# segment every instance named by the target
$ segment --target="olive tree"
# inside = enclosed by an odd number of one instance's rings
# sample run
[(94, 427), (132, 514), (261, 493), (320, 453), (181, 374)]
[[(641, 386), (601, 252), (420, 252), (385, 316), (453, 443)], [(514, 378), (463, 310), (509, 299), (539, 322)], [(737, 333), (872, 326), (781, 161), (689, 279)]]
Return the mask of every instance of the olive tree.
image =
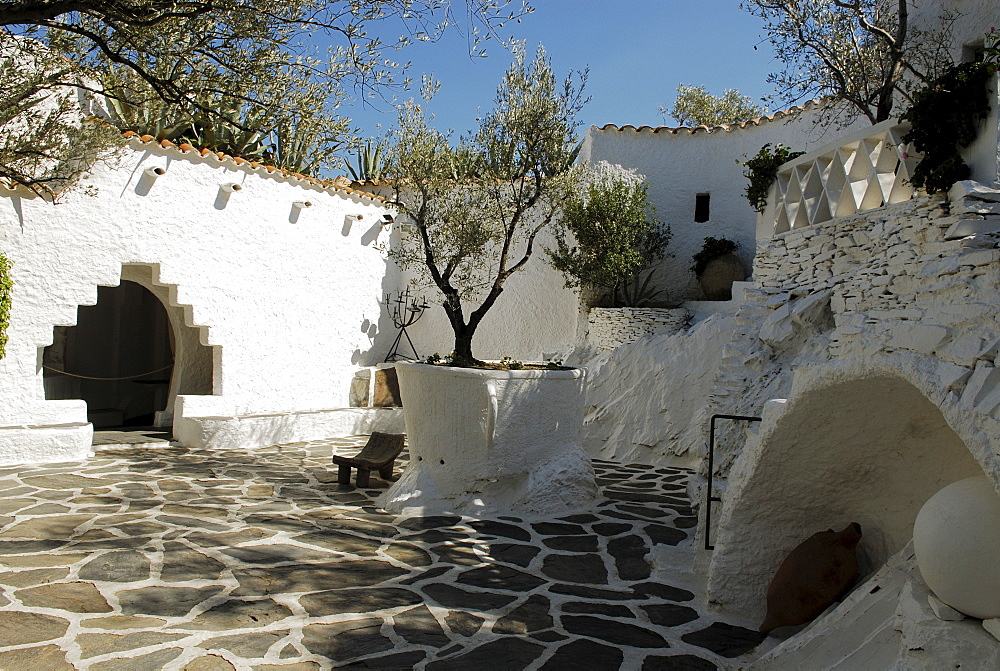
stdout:
[[(394, 59), (395, 50), (413, 42), (433, 40), (452, 24), (468, 32), (473, 53), (482, 54), (482, 41), (498, 35), (500, 27), (532, 10), (527, 4), (511, 9), (509, 0), (257, 0), (0, 0), (0, 46), (6, 55), (22, 36), (41, 40), (70, 61), (43, 69), (23, 69), (18, 61), (6, 61), (0, 78), (0, 121), (6, 118), (34, 132), (18, 135), (20, 145), (46, 147), (47, 163), (75, 164), (92, 152), (86, 149), (100, 125), (83, 125), (81, 133), (59, 132), (27, 121), (25, 102), (45, 92), (59, 97), (58, 86), (73, 90), (62, 97), (66, 101), (80, 89), (92, 89), (126, 107), (124, 117), (137, 116), (149, 122), (143, 131), (184, 126), (254, 144), (254, 136), (267, 137), (272, 162), (312, 172), (320, 171), (338, 145), (348, 138), (348, 122), (335, 113), (347, 90), (365, 98), (406, 83), (404, 66)], [(23, 153), (3, 153), (10, 145), (0, 146), (0, 178), (46, 191), (55, 180), (31, 170)], [(67, 105), (59, 116), (73, 125), (80, 113)], [(316, 48), (321, 41), (330, 48)]]
[(505, 282), (528, 263), (535, 251), (537, 236), (556, 219), (579, 181), (579, 170), (571, 166), (575, 152), (576, 115), (586, 101), (582, 94), (586, 73), (569, 74), (561, 83), (554, 75), (549, 57), (540, 46), (534, 60), (527, 61), (523, 45), (514, 49), (514, 61), (498, 86), (494, 109), (482, 117), (478, 131), (452, 145), (448, 136), (430, 127), (422, 106), (412, 101), (401, 108), (398, 129), (391, 133), (385, 174), (395, 186), (399, 210), (412, 224), (413, 230), (389, 254), (403, 269), (414, 268), (424, 283), (437, 288), (443, 296), (443, 306), (454, 334), (454, 360), (462, 365), (477, 363), (471, 347), (475, 332), (503, 292)]
[(769, 81), (777, 86), (777, 96), (784, 103), (793, 104), (809, 97), (830, 96), (845, 103), (853, 115), (861, 114), (874, 124), (889, 118), (898, 98), (909, 102), (914, 90), (950, 65), (948, 50), (953, 16), (943, 13), (940, 30), (917, 31), (910, 26), (909, 11), (914, 0), (744, 0), (741, 7), (764, 20), (764, 29), (784, 69), (769, 76)]
[(756, 104), (747, 96), (742, 95), (737, 89), (726, 89), (721, 96), (712, 95), (702, 86), (689, 86), (682, 83), (677, 86), (677, 96), (672, 108), (668, 110), (664, 107), (659, 107), (660, 115), (670, 114), (678, 124), (696, 126), (701, 125), (714, 126), (745, 121), (762, 116), (765, 112), (764, 108)]
[(75, 180), (95, 158), (102, 158), (124, 143), (120, 133), (96, 120), (87, 120), (82, 116), (76, 86), (84, 83), (79, 70), (70, 62), (56, 53), (41, 48), (32, 40), (0, 32), (0, 176), (8, 187), (21, 185), (41, 194), (52, 194)]

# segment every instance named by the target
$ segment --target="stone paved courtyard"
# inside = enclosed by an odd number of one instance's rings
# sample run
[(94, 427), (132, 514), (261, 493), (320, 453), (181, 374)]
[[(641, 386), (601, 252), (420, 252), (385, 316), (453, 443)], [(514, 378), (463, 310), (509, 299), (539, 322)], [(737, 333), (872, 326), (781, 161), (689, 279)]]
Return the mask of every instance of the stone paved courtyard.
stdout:
[(373, 499), (388, 485), (373, 475), (369, 489), (337, 485), (331, 453), (356, 453), (367, 437), (359, 436), (244, 451), (209, 451), (172, 447), (102, 449), (88, 462), (0, 468), (0, 669), (187, 670), (360, 668), (441, 669), (733, 669), (745, 664), (762, 637), (756, 632), (708, 618), (690, 570), (693, 518), (684, 487), (689, 470), (595, 461), (602, 495), (591, 511), (550, 520), (478, 519), (457, 516), (403, 517), (377, 511)]

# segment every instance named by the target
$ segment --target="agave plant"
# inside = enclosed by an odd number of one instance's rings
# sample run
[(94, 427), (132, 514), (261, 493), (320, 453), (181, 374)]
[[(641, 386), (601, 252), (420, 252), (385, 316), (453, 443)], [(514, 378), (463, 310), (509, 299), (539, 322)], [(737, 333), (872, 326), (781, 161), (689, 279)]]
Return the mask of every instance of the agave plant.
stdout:
[(479, 177), (482, 170), (482, 157), (466, 146), (461, 146), (451, 151), (448, 157), (448, 165), (453, 179), (473, 179)]
[[(240, 115), (240, 109), (227, 109), (220, 115), (197, 114), (188, 131), (182, 139), (195, 146), (249, 159), (260, 159), (264, 157), (269, 148), (262, 133), (257, 129), (263, 120), (265, 112), (259, 110), (249, 118)], [(240, 122), (228, 121), (231, 119), (240, 119)]]
[(664, 291), (660, 289), (655, 289), (649, 285), (656, 269), (650, 269), (643, 280), (641, 272), (614, 286), (611, 296), (613, 305), (624, 307), (641, 307), (651, 304), (654, 299)]
[(357, 181), (366, 181), (379, 179), (383, 177), (384, 162), (381, 155), (385, 145), (381, 142), (373, 145), (372, 141), (368, 140), (364, 147), (358, 149), (356, 155), (357, 170), (348, 160), (346, 165), (353, 179)]
[(164, 140), (177, 141), (192, 132), (193, 122), (192, 117), (175, 106), (160, 102), (132, 103), (127, 101), (119, 92), (109, 91), (105, 98), (108, 120), (122, 131), (134, 131), (142, 135), (146, 134), (151, 135), (159, 141)]
[(309, 176), (318, 176), (339, 162), (334, 154), (343, 144), (340, 139), (346, 135), (345, 127), (346, 120), (339, 120), (334, 123), (322, 118), (295, 118), (281, 124), (269, 135), (271, 149), (268, 158), (278, 167)]

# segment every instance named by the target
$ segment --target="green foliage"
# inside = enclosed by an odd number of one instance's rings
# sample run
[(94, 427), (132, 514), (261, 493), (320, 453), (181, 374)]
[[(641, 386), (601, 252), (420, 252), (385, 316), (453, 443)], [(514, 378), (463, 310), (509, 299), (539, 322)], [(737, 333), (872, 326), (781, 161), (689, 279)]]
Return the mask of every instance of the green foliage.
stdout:
[(651, 304), (664, 290), (649, 286), (656, 269), (650, 269), (644, 279), (640, 272), (631, 277), (624, 280), (614, 287), (610, 295), (610, 304), (614, 307), (642, 307)]
[(341, 161), (335, 154), (349, 138), (347, 119), (304, 111), (304, 113), (280, 120), (275, 129), (265, 138), (269, 144), (264, 154), (264, 161), (273, 163), (277, 167), (308, 176), (319, 176), (325, 171), (339, 165)]
[(368, 140), (363, 148), (358, 149), (356, 155), (356, 161), (357, 169), (348, 162), (347, 167), (353, 179), (359, 181), (364, 181), (381, 179), (383, 175), (383, 167), (382, 152), (384, 148), (383, 143), (378, 143), (373, 145), (371, 140)]
[(453, 148), (448, 136), (430, 127), (422, 107), (412, 101), (400, 107), (398, 129), (391, 134), (385, 175), (394, 184), (399, 211), (414, 225), (417, 234), (405, 236), (388, 254), (402, 269), (414, 268), (426, 285), (436, 287), (444, 297), (443, 306), (455, 335), (455, 360), (472, 362), (472, 335), (501, 294), (508, 277), (524, 268), (533, 254), (536, 236), (556, 218), (580, 179), (577, 168), (566, 169), (575, 148), (576, 114), (585, 102), (581, 94), (586, 73), (558, 82), (545, 52), (540, 47), (533, 62), (526, 59), (523, 45), (514, 50), (514, 61), (498, 87), (493, 110), (482, 117), (478, 131), (470, 137), (462, 137)]
[(0, 359), (4, 358), (6, 345), (8, 340), (7, 331), (9, 324), (12, 290), (13, 290), (13, 282), (10, 271), (12, 263), (0, 252)]
[(826, 106), (823, 121), (840, 123), (842, 112), (851, 118), (861, 113), (873, 124), (889, 118), (898, 99), (907, 100), (915, 89), (950, 65), (951, 28), (956, 16), (943, 10), (933, 30), (918, 30), (910, 25), (909, 12), (915, 0), (742, 0), (741, 7), (760, 19), (782, 70), (769, 75), (768, 81), (775, 85), (776, 97), (784, 104), (795, 104), (808, 99), (827, 97), (846, 104)]
[(524, 368), (524, 363), (514, 359), (509, 356), (504, 356), (499, 360), (498, 365), (501, 369), (508, 370), (520, 370)]
[[(42, 0), (0, 0), (0, 173), (0, 177), (51, 194), (63, 188), (122, 138), (101, 124), (80, 124), (79, 86), (100, 98), (102, 78), (109, 77), (123, 85), (110, 94), (122, 104), (108, 114), (121, 126), (169, 140), (185, 139), (202, 147), (264, 161), (312, 176), (341, 163), (335, 153), (351, 138), (347, 122), (335, 113), (348, 88), (367, 98), (407, 84), (405, 66), (392, 58), (396, 50), (412, 43), (437, 40), (449, 26), (464, 26), (471, 56), (484, 56), (483, 41), (497, 37), (502, 26), (532, 11), (531, 6), (509, 7), (511, 0), (286, 0), (178, 0), (81, 0), (72, 4)], [(25, 53), (11, 53), (12, 33), (44, 38), (56, 54), (43, 54), (36, 43)]]
[(188, 115), (182, 113), (161, 101), (150, 101), (140, 104), (133, 104), (123, 99), (115, 97), (107, 97), (106, 115), (109, 121), (122, 131), (134, 131), (140, 134), (148, 134), (154, 136), (158, 142), (164, 139), (178, 143), (185, 134), (191, 132), (192, 118)]
[(693, 256), (694, 264), (691, 269), (696, 275), (700, 277), (710, 262), (717, 258), (736, 251), (739, 247), (739, 244), (726, 238), (705, 237), (702, 249)]
[(64, 191), (83, 173), (94, 160), (108, 156), (125, 142), (120, 135), (108, 126), (86, 118), (77, 98), (76, 84), (82, 84), (85, 73), (69, 61), (29, 38), (13, 35), (0, 28), (0, 179), (12, 186), (18, 184), (51, 198)]
[(662, 258), (671, 236), (669, 228), (661, 226), (653, 216), (653, 208), (648, 201), (646, 183), (626, 178), (627, 174), (619, 168), (619, 174), (606, 175), (592, 180), (583, 197), (574, 194), (567, 200), (560, 224), (555, 228), (556, 250), (546, 250), (552, 265), (564, 275), (567, 288), (585, 287), (605, 293), (614, 305), (635, 307), (647, 303), (661, 292), (648, 289), (652, 271), (643, 281), (639, 280), (639, 273)]
[(912, 142), (915, 150), (923, 155), (913, 172), (911, 183), (918, 188), (923, 188), (929, 193), (948, 190), (955, 182), (969, 178), (970, 169), (960, 155), (960, 149), (968, 146), (975, 140), (980, 123), (990, 112), (988, 85), (1000, 66), (1000, 35), (991, 31), (984, 49), (984, 61), (957, 64), (916, 94), (911, 107), (901, 118), (913, 124), (910, 131), (902, 138), (902, 142)]
[[(130, 130), (179, 143), (187, 142), (197, 147), (263, 162), (306, 175), (315, 175), (339, 162), (333, 155), (349, 135), (348, 121), (336, 115), (336, 106), (344, 96), (335, 80), (315, 80), (315, 74), (281, 61), (281, 53), (258, 53), (257, 57), (271, 64), (271, 78), (255, 83), (253, 70), (221, 77), (211, 62), (191, 60), (184, 63), (162, 61), (148, 64), (148, 69), (159, 75), (166, 70), (173, 71), (173, 81), (190, 93), (188, 99), (176, 102), (163, 101), (148, 82), (131, 70), (109, 61), (102, 66), (107, 118), (122, 131)], [(61, 43), (64, 50), (71, 51), (82, 47), (64, 38)], [(281, 100), (283, 104), (258, 102), (257, 97)], [(247, 86), (259, 89), (252, 96), (247, 94)], [(311, 61), (316, 68), (322, 67), (319, 61)]]
[[(762, 116), (766, 110), (735, 89), (726, 89), (722, 96), (715, 96), (707, 92), (704, 86), (688, 86), (682, 83), (677, 86), (677, 96), (673, 106), (669, 113), (681, 126), (693, 126), (704, 125), (712, 127), (725, 124), (737, 123)], [(666, 108), (660, 107), (660, 113), (666, 115)]]
[(758, 213), (762, 213), (766, 207), (770, 188), (777, 176), (778, 171), (781, 165), (803, 154), (803, 151), (793, 151), (789, 148), (779, 143), (772, 150), (770, 143), (766, 143), (753, 158), (741, 163), (747, 170), (743, 173), (750, 183), (746, 186), (744, 194), (751, 205)]
[(507, 355), (495, 362), (485, 362), (459, 357), (453, 352), (444, 357), (436, 353), (425, 358), (421, 363), (443, 366), (456, 367), (466, 367), (495, 370), (521, 370), (525, 369), (540, 370), (568, 370), (561, 360), (553, 360), (538, 364), (526, 364)]

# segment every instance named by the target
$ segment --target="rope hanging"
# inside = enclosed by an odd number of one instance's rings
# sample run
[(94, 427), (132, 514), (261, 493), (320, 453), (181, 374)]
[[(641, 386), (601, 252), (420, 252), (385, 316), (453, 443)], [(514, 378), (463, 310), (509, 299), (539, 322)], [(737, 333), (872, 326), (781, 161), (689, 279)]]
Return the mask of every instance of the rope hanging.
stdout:
[(43, 364), (43, 368), (53, 372), (75, 378), (100, 381), (115, 381), (128, 380), (142, 377), (163, 371), (172, 368), (173, 363), (164, 367), (144, 373), (135, 375), (120, 377), (96, 377), (79, 375), (59, 370)]

